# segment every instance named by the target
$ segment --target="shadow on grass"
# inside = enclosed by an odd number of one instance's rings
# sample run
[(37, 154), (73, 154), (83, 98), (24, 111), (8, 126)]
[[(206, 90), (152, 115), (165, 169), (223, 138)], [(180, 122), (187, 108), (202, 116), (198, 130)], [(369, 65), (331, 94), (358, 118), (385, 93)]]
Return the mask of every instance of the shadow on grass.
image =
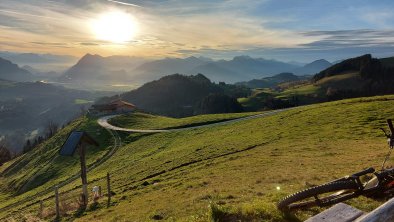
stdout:
[(216, 222), (226, 222), (249, 221), (261, 221), (280, 222), (284, 221), (299, 222), (303, 221), (291, 213), (284, 213), (277, 210), (275, 206), (270, 204), (264, 204), (252, 205), (245, 207), (241, 207), (235, 208), (231, 206), (227, 206), (217, 203), (211, 203), (209, 206), (209, 221)]
[(79, 218), (83, 216), (86, 210), (86, 207), (82, 206), (80, 206), (75, 212), (73, 215), (73, 218)]

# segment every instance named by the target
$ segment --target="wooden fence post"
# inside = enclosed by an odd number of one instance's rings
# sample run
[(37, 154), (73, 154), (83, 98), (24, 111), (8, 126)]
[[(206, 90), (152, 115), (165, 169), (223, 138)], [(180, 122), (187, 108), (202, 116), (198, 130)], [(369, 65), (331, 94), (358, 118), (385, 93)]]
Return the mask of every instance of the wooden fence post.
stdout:
[(42, 218), (43, 216), (43, 200), (40, 200), (40, 204), (39, 217)]
[(56, 214), (56, 219), (59, 219), (60, 217), (59, 201), (58, 186), (55, 186), (55, 198)]
[(79, 150), (81, 169), (82, 188), (83, 194), (82, 200), (83, 204), (83, 207), (86, 208), (88, 201), (87, 178), (87, 171), (86, 166), (85, 151), (86, 147), (83, 145), (79, 145)]
[(110, 205), (111, 199), (111, 195), (110, 180), (110, 175), (111, 174), (107, 173), (107, 184), (108, 198), (107, 207), (111, 206)]

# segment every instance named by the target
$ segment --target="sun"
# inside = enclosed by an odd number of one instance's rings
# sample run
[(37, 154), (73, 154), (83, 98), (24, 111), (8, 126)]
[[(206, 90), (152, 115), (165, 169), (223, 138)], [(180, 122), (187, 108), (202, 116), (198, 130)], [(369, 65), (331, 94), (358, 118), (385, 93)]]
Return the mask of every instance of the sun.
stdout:
[(129, 41), (133, 39), (137, 31), (137, 26), (135, 20), (133, 16), (127, 13), (119, 11), (111, 11), (113, 12), (108, 12), (101, 15), (98, 18), (91, 21), (91, 27), (94, 34), (97, 39), (111, 42), (116, 43), (123, 43)]

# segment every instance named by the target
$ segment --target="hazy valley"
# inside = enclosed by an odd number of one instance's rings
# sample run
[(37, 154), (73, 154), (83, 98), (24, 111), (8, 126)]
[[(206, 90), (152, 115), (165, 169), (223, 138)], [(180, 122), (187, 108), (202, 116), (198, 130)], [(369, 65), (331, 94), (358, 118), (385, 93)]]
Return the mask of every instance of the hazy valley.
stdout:
[(278, 222), (318, 221), (359, 222), (390, 222), (394, 220), (394, 173), (392, 153), (394, 146), (394, 76), (393, 3), (389, 1), (295, 1), (279, 0), (249, 1), (153, 1), (119, 0), (52, 1), (2, 0), (0, 4), (0, 221), (88, 221), (109, 222), (128, 221), (255, 222), (259, 221)]

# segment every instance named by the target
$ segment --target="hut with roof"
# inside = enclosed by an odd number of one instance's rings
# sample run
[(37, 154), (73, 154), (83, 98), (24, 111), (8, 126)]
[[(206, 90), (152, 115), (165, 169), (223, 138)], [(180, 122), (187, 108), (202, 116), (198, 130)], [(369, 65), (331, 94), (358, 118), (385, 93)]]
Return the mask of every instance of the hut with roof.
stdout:
[(126, 102), (120, 99), (116, 99), (116, 100), (109, 102), (111, 103), (103, 104), (99, 104), (91, 105), (93, 106), (89, 109), (89, 113), (92, 115), (106, 115), (121, 114), (128, 113), (132, 112), (136, 110), (136, 106), (134, 104)]

